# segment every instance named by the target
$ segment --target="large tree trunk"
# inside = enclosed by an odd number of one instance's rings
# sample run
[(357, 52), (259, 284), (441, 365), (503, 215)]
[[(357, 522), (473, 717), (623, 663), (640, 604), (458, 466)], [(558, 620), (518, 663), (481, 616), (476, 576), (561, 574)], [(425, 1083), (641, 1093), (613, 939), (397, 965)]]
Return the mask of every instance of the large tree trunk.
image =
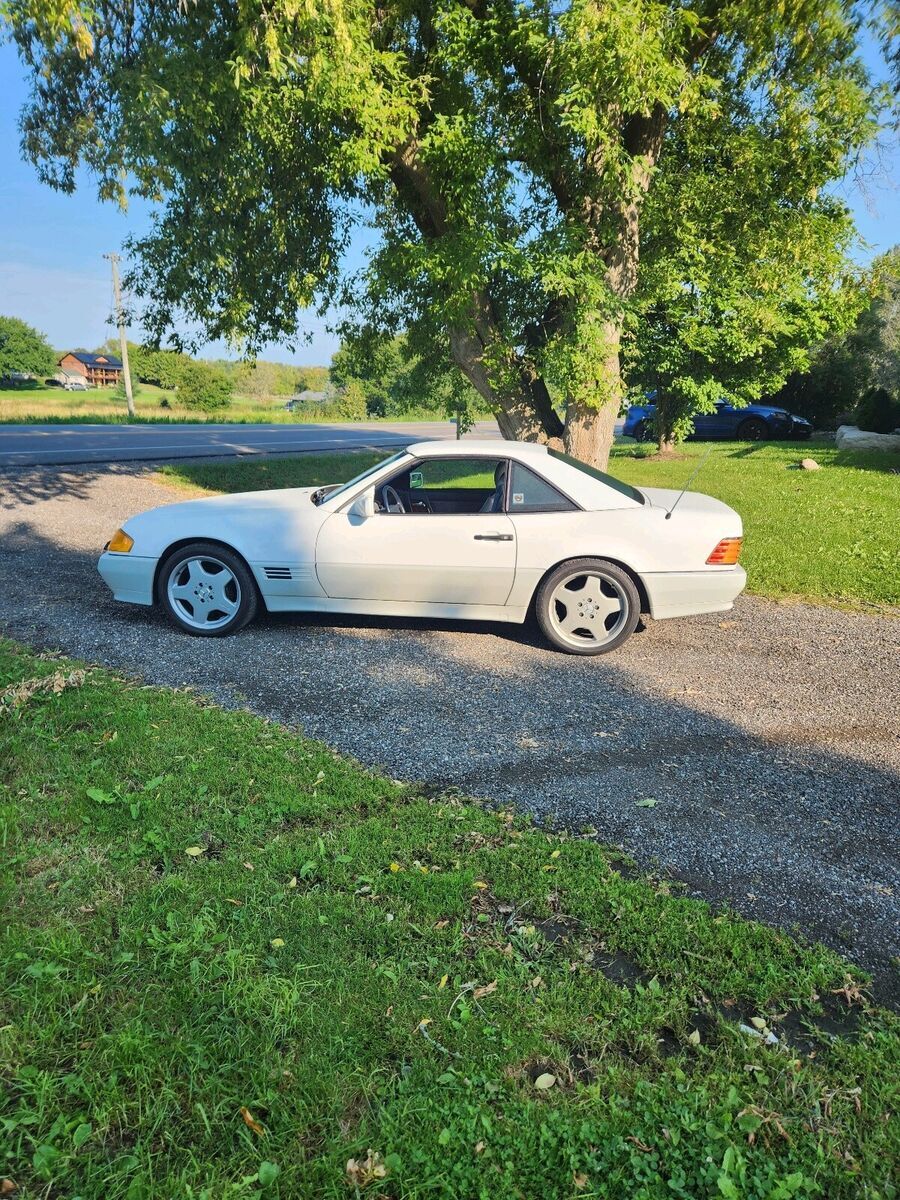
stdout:
[[(634, 192), (623, 200), (617, 211), (618, 234), (610, 243), (605, 243), (601, 233), (609, 214), (589, 197), (584, 198), (583, 211), (585, 223), (593, 232), (588, 246), (606, 264), (606, 280), (612, 297), (623, 306), (637, 288), (639, 264), (641, 206), (661, 150), (666, 117), (664, 108), (657, 104), (652, 113), (632, 116), (623, 127), (623, 145), (633, 161), (632, 180)], [(607, 467), (616, 422), (624, 394), (619, 351), (622, 329), (622, 312), (608, 315), (600, 322), (599, 331), (604, 350), (597, 364), (597, 380), (580, 381), (567, 400), (566, 422), (564, 439), (567, 452), (589, 464), (603, 469)], [(594, 165), (599, 173), (605, 166), (605, 151), (601, 149), (595, 155)]]
[(452, 359), (479, 394), (489, 402), (495, 414), (501, 432), (505, 439), (541, 442), (562, 438), (563, 425), (553, 408), (551, 398), (543, 380), (528, 362), (516, 356), (510, 364), (519, 386), (512, 392), (497, 387), (494, 374), (485, 360), (490, 352), (492, 335), (487, 322), (482, 319), (475, 322), (476, 333), (462, 327), (451, 330), (450, 342)]
[(607, 404), (598, 409), (582, 401), (572, 399), (568, 402), (564, 441), (565, 449), (568, 454), (590, 465), (605, 469), (613, 442), (618, 409), (615, 405)]
[[(472, 385), (491, 404), (503, 436), (509, 440), (544, 441), (562, 438), (563, 425), (555, 411), (546, 385), (529, 359), (505, 343), (489, 293), (485, 288), (472, 295), (469, 324), (449, 328), (451, 357)], [(403, 196), (423, 237), (433, 240), (445, 235), (449, 226), (446, 202), (421, 159), (417, 138), (409, 137), (397, 149), (391, 165), (391, 174), (398, 192)], [(518, 386), (509, 386), (513, 378)]]
[(615, 321), (607, 320), (601, 325), (601, 334), (607, 350), (597, 365), (596, 378), (583, 381), (579, 391), (571, 391), (567, 399), (564, 441), (566, 452), (587, 464), (604, 469), (607, 465), (623, 393), (619, 354), (620, 328)]

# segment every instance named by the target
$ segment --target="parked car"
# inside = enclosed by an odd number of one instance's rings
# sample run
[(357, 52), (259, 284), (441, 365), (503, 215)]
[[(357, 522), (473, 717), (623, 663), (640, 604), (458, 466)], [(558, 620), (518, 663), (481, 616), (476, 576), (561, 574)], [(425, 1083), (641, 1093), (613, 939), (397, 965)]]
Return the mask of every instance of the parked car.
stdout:
[(588, 656), (616, 649), (632, 634), (643, 612), (658, 619), (729, 610), (746, 581), (738, 560), (742, 539), (742, 518), (728, 506), (705, 495), (652, 488), (638, 489), (543, 445), (473, 440), (413, 444), (341, 486), (253, 492), (191, 500), (155, 509), (134, 517), (115, 533), (98, 562), (99, 571), (118, 601), (160, 606), (179, 629), (199, 636), (221, 636), (244, 627), (262, 607), (270, 612), (301, 611), (523, 622), (532, 607), (547, 639), (561, 650)]
[(70, 391), (85, 391), (90, 390), (91, 386), (88, 382), (82, 380), (70, 379), (63, 384), (64, 389)]
[[(751, 404), (744, 407), (736, 407), (720, 400), (712, 413), (699, 413), (694, 415), (694, 438), (760, 441), (772, 438), (785, 439), (806, 439), (811, 436), (812, 426), (810, 422), (781, 408), (760, 404)], [(655, 404), (633, 405), (626, 415), (623, 432), (641, 442), (653, 439)]]

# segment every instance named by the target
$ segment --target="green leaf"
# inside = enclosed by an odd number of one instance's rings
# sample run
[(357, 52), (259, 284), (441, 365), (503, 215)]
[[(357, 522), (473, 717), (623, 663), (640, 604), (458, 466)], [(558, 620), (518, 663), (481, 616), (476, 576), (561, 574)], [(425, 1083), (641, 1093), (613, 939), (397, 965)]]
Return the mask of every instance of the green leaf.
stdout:
[(81, 1123), (76, 1128), (73, 1135), (73, 1143), (76, 1150), (85, 1143), (91, 1135), (93, 1126), (89, 1123)]
[(268, 1161), (264, 1161), (260, 1163), (257, 1174), (259, 1183), (263, 1187), (267, 1187), (274, 1183), (280, 1173), (280, 1167), (275, 1163)]
[(117, 801), (116, 797), (110, 795), (104, 791), (98, 788), (89, 788), (86, 793), (89, 798), (100, 804), (107, 805), (114, 805)]
[(59, 1151), (53, 1146), (45, 1143), (38, 1146), (33, 1155), (32, 1164), (36, 1173), (45, 1178), (51, 1174), (56, 1163), (60, 1156)]

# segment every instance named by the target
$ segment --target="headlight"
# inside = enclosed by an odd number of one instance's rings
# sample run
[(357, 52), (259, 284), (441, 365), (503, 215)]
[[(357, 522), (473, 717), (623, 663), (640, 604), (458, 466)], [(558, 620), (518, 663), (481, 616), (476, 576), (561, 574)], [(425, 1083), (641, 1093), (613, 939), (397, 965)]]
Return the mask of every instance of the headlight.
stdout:
[(107, 551), (118, 553), (128, 553), (134, 545), (134, 539), (127, 534), (122, 529), (118, 529), (108, 544)]

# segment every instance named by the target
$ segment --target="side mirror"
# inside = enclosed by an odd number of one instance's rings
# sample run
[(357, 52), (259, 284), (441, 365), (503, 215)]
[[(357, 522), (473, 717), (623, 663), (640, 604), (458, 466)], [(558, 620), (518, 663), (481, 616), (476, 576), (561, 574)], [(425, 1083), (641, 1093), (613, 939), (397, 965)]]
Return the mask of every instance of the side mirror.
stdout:
[(374, 489), (369, 489), (354, 501), (349, 510), (349, 515), (362, 519), (366, 519), (376, 515), (376, 510), (374, 493)]

